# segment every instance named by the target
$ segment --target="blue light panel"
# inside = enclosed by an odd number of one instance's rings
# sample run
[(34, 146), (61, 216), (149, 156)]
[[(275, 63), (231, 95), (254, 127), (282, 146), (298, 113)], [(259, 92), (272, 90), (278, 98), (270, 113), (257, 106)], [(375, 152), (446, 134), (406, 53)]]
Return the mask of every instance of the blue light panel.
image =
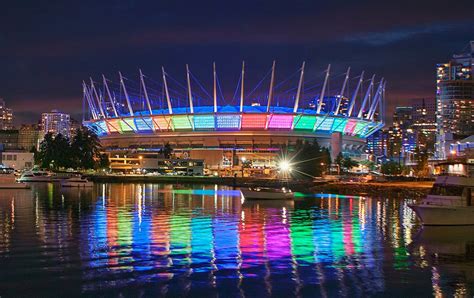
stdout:
[(193, 119), (194, 121), (194, 129), (197, 130), (213, 130), (215, 127), (215, 120), (213, 115), (195, 115)]
[(234, 129), (239, 129), (240, 125), (240, 115), (218, 115), (217, 118), (217, 128), (220, 129), (231, 129), (236, 130)]
[(334, 118), (326, 118), (317, 126), (316, 130), (323, 131), (330, 131), (332, 127), (334, 120)]
[(148, 117), (145, 117), (141, 118), (135, 118), (135, 124), (138, 131), (152, 131), (153, 125), (152, 119)]
[(334, 132), (339, 132), (343, 133), (346, 125), (347, 119), (339, 118), (335, 118), (334, 121), (333, 125), (331, 130)]

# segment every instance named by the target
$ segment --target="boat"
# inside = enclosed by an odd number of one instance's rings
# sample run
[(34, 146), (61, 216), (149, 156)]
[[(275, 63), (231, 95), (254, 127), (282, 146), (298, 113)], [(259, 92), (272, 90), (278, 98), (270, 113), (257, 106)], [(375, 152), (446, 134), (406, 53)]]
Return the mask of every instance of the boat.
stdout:
[(244, 198), (250, 200), (254, 199), (259, 200), (289, 200), (294, 198), (294, 193), (290, 190), (284, 187), (280, 188), (255, 187), (253, 188), (241, 188), (241, 192)]
[(419, 204), (409, 204), (408, 206), (414, 210), (417, 215), (421, 220), (423, 225), (474, 225), (474, 178), (457, 176), (439, 176), (436, 180), (429, 194)]
[(27, 171), (22, 174), (18, 180), (20, 182), (49, 182), (53, 181), (53, 178), (51, 173), (47, 171), (42, 171), (38, 170), (40, 171)]
[(79, 177), (70, 177), (72, 178), (65, 179), (61, 181), (61, 186), (64, 187), (93, 187), (94, 183), (85, 178)]
[(14, 174), (14, 170), (10, 168), (6, 168), (2, 167), (1, 169), (0, 167), (0, 189), (26, 189), (30, 188), (27, 184), (19, 182), (17, 182), (16, 177)]

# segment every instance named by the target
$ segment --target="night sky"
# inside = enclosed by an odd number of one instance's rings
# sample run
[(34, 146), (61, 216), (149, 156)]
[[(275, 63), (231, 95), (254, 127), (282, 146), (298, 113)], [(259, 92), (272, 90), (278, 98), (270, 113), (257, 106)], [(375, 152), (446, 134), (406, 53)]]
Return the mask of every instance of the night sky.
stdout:
[(216, 61), (225, 92), (233, 92), (239, 76), (241, 60), (245, 60), (252, 77), (263, 76), (269, 69), (273, 59), (277, 60), (277, 78), (283, 79), (297, 70), (306, 60), (308, 73), (322, 73), (330, 62), (335, 74), (344, 73), (346, 66), (351, 66), (355, 74), (363, 70), (387, 79), (388, 115), (392, 112), (394, 106), (408, 104), (412, 98), (434, 98), (435, 63), (447, 61), (453, 53), (461, 52), (474, 37), (474, 1), (297, 1), (138, 1), (128, 0), (106, 1), (89, 0), (75, 1), (18, 1), (3, 2), (0, 11), (0, 95), (14, 111), (16, 124), (38, 122), (40, 113), (54, 108), (70, 113), (80, 121), (82, 109), (82, 82), (91, 76), (98, 79), (102, 73), (116, 81), (119, 69), (126, 76), (135, 78), (139, 67), (150, 77), (160, 81), (161, 64), (175, 78), (184, 79), (184, 64), (190, 64), (192, 71), (205, 81), (212, 77), (212, 62)]

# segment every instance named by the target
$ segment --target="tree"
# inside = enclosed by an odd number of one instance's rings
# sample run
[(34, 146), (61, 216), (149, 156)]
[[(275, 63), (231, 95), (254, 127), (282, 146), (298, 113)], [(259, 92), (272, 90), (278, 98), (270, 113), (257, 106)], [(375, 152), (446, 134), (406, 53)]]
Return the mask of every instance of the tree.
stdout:
[(342, 162), (343, 167), (348, 170), (353, 169), (351, 168), (356, 167), (360, 164), (359, 163), (349, 157), (345, 157)]
[(381, 169), (382, 174), (387, 175), (399, 175), (401, 174), (403, 169), (400, 164), (394, 161), (387, 161), (382, 164)]
[(329, 150), (320, 147), (316, 140), (312, 142), (297, 140), (295, 147), (290, 150), (284, 146), (281, 150), (280, 160), (285, 160), (289, 161), (293, 169), (292, 176), (298, 177), (306, 179), (313, 179), (313, 177), (321, 176), (324, 170), (330, 163)]
[(107, 154), (101, 154), (100, 157), (98, 167), (101, 169), (108, 169), (110, 165), (109, 159)]
[(430, 154), (427, 149), (428, 148), (420, 149), (418, 145), (415, 149), (414, 156), (415, 161), (416, 160), (417, 164), (414, 169), (415, 171), (415, 175), (419, 177), (424, 177), (428, 176), (429, 172), (428, 164), (428, 160), (430, 156)]
[(54, 159), (53, 144), (54, 140), (53, 135), (52, 133), (47, 133), (44, 137), (44, 138), (40, 144), (40, 146), (39, 150), (35, 156), (35, 160), (38, 165), (42, 168), (50, 168), (51, 164)]
[(340, 170), (341, 168), (342, 170), (344, 157), (341, 151), (337, 156), (335, 160), (335, 162), (339, 167)]
[(370, 171), (374, 171), (376, 170), (376, 166), (375, 162), (374, 162), (370, 160), (364, 160), (360, 162), (360, 166), (361, 165), (367, 168), (369, 172)]
[(72, 166), (72, 160), (73, 156), (71, 150), (69, 139), (61, 134), (59, 134), (53, 139), (52, 146), (53, 146), (52, 150), (54, 154), (53, 159), (53, 169), (63, 168), (67, 168)]
[(98, 167), (100, 163), (101, 155), (100, 151), (101, 147), (100, 141), (96, 134), (90, 130), (85, 127), (81, 127), (81, 128), (77, 130), (76, 134), (72, 141), (71, 146), (71, 150), (73, 153), (73, 163), (76, 168), (89, 169), (93, 169)]

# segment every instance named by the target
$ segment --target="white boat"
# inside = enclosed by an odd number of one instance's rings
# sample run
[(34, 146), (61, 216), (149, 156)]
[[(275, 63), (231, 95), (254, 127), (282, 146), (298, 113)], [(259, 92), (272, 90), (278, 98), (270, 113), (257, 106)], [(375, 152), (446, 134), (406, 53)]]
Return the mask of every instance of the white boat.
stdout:
[(294, 193), (290, 190), (284, 187), (282, 188), (274, 188), (257, 187), (253, 188), (242, 188), (241, 191), (244, 198), (249, 200), (253, 199), (258, 200), (289, 200), (294, 198)]
[(1, 168), (0, 173), (0, 189), (25, 189), (30, 188), (27, 184), (19, 182), (16, 181), (16, 178), (14, 174), (14, 170), (13, 169), (5, 168)]
[(93, 187), (94, 183), (90, 181), (85, 178), (77, 177), (72, 177), (61, 181), (61, 186), (64, 187)]
[(18, 180), (20, 182), (49, 182), (53, 181), (53, 178), (51, 173), (46, 171), (27, 171), (22, 174)]
[(424, 225), (474, 225), (474, 178), (450, 176), (442, 176), (437, 178), (429, 194), (418, 204), (407, 205), (414, 210)]

